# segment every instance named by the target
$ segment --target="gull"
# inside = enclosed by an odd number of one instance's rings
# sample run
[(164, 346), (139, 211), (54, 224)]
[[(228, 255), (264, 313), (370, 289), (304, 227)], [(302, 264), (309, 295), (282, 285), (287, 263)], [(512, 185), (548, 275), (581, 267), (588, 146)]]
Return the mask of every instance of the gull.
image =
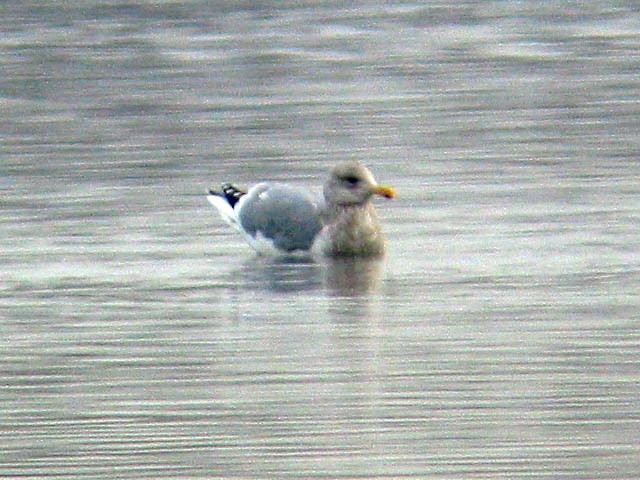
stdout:
[(261, 182), (245, 192), (229, 183), (222, 184), (220, 191), (211, 189), (207, 199), (219, 212), (223, 220), (243, 234), (253, 248), (260, 254), (290, 254), (298, 252), (309, 253), (315, 256), (334, 257), (378, 257), (384, 254), (385, 244), (375, 209), (371, 201), (374, 194), (390, 199), (396, 197), (392, 187), (378, 184), (369, 170), (358, 162), (345, 162), (337, 165), (331, 169), (323, 189), (324, 201), (316, 201), (303, 191), (283, 183)]

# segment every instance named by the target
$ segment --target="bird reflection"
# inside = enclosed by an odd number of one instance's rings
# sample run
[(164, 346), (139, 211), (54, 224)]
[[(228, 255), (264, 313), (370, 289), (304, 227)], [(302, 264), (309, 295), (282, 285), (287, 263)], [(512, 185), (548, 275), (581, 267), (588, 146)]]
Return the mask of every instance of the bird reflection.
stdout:
[(233, 275), (237, 281), (240, 277), (245, 286), (277, 292), (293, 292), (318, 289), (323, 284), (331, 296), (342, 296), (346, 297), (359, 296), (375, 290), (379, 285), (384, 262), (379, 259), (346, 258), (328, 259), (319, 263), (308, 257), (282, 256), (284, 257), (255, 257), (245, 263), (240, 270)]
[(373, 259), (339, 258), (327, 260), (325, 274), (325, 284), (327, 288), (333, 295), (340, 296), (357, 296), (365, 294), (374, 290), (379, 286), (381, 275), (383, 268), (383, 261), (377, 258)]
[(242, 276), (246, 285), (276, 292), (292, 292), (310, 290), (319, 287), (322, 283), (322, 275), (320, 267), (309, 257), (283, 256), (281, 257), (256, 257), (245, 263), (242, 269)]

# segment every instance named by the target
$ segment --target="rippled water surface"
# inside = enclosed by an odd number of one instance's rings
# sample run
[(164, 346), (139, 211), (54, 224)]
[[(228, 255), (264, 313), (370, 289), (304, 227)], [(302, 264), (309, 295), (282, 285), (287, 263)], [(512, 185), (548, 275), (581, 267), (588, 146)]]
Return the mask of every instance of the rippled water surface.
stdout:
[[(0, 476), (11, 478), (340, 478), (633, 479), (640, 470), (640, 75), (640, 10), (634, 2), (427, 2), (316, 2), (283, 2), (4, 2), (0, 7), (0, 338)], [(231, 180), (243, 186), (264, 179), (290, 182), (319, 194), (327, 168), (343, 158), (367, 163), (379, 181), (396, 187), (397, 199), (376, 201), (389, 243), (384, 262), (320, 262), (256, 257), (205, 201), (206, 188)]]

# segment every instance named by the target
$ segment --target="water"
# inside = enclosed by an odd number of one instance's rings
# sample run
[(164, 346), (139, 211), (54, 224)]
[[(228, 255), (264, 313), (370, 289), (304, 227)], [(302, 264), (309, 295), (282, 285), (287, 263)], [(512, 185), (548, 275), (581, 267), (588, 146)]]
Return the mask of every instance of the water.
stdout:
[[(631, 479), (640, 471), (639, 186), (640, 12), (633, 2), (604, 2), (591, 6), (553, 2), (340, 3), (126, 2), (4, 2), (1, 9), (0, 156), (0, 351), (0, 475), (10, 478), (536, 478)], [(397, 200), (376, 202), (389, 243), (385, 261), (322, 263), (257, 259), (243, 240), (222, 223), (203, 196), (207, 188), (225, 181), (285, 180), (319, 193), (326, 170), (339, 159), (361, 160), (398, 192)]]

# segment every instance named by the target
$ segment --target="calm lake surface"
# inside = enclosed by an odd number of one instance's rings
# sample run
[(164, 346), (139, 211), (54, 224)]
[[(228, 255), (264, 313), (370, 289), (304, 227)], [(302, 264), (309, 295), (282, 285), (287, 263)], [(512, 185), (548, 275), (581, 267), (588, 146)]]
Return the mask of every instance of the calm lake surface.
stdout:
[[(3, 478), (288, 479), (635, 479), (640, 469), (640, 10), (636, 2), (486, 1), (396, 2), (217, 2), (9, 1), (0, 5), (0, 474)], [(375, 200), (388, 240), (388, 254), (382, 262), (319, 262), (256, 257), (242, 238), (228, 228), (205, 199), (206, 189), (228, 180), (245, 186), (263, 180), (287, 181), (319, 194), (328, 168), (344, 159), (367, 163), (379, 181), (397, 188), (395, 201)]]

